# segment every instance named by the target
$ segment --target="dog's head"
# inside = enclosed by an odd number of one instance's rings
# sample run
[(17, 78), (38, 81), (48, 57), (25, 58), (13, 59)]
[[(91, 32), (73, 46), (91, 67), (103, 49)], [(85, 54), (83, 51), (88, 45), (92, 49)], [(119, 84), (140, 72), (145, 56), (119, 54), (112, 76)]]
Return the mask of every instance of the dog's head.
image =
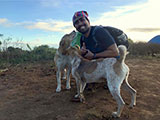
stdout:
[(66, 51), (66, 55), (67, 55), (69, 59), (68, 59), (72, 66), (72, 68), (77, 68), (80, 64), (82, 57), (80, 54), (80, 49), (79, 49), (76, 47), (70, 46)]
[(62, 38), (59, 44), (59, 46), (58, 51), (64, 55), (66, 54), (66, 50), (70, 45), (71, 42), (74, 38), (76, 34), (76, 33), (77, 32), (73, 31), (69, 34), (65, 34)]

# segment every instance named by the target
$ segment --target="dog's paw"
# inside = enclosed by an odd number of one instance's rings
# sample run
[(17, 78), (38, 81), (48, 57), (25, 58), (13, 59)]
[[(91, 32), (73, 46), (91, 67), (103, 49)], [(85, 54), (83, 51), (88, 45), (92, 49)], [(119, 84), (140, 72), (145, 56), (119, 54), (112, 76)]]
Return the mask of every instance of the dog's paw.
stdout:
[(68, 84), (66, 87), (67, 90), (70, 90), (71, 88), (70, 84), (69, 86)]
[(116, 113), (118, 112), (113, 112), (112, 115), (114, 118), (119, 118), (121, 116)]
[(130, 110), (131, 109), (136, 106), (136, 103), (132, 104), (132, 102), (129, 106)]
[(80, 98), (79, 97), (77, 98), (73, 97), (71, 100), (71, 102), (80, 102)]
[(74, 102), (78, 102), (85, 103), (85, 99), (83, 95), (76, 94), (72, 100), (70, 101)]
[(57, 87), (56, 91), (57, 93), (61, 91), (61, 88)]
[(85, 103), (85, 99), (83, 95), (82, 98), (80, 95), (80, 102)]
[(73, 102), (80, 102), (80, 99), (79, 94), (77, 94), (70, 100)]
[(79, 94), (77, 94), (73, 97), (75, 98), (79, 98)]

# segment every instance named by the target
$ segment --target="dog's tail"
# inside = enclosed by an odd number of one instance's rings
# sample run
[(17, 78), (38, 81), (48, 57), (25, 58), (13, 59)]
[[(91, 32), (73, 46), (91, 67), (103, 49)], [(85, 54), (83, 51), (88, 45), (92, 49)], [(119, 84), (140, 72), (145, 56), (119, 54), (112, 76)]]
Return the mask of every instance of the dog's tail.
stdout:
[(124, 61), (126, 57), (126, 55), (130, 52), (127, 52), (127, 48), (123, 45), (119, 45), (118, 48), (119, 50), (120, 58), (116, 60), (120, 62), (120, 63), (124, 62)]

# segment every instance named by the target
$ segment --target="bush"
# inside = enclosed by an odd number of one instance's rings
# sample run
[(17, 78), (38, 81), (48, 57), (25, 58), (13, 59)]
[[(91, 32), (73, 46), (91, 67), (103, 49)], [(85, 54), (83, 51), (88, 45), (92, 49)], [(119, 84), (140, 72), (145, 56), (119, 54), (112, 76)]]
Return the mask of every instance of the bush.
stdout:
[[(57, 49), (53, 48), (49, 48), (49, 46), (47, 45), (42, 45), (37, 47), (35, 47), (32, 51), (30, 48), (30, 51), (26, 50), (23, 50), (19, 48), (9, 47), (4, 51), (0, 51), (0, 65), (5, 64), (15, 64), (31, 62), (35, 62), (39, 61), (40, 62), (44, 61), (53, 60)], [(159, 57), (160, 59), (160, 44), (154, 44), (141, 42), (133, 43), (131, 40), (130, 45), (128, 50), (129, 52), (129, 56), (136, 57), (145, 57), (143, 56)]]
[(150, 56), (154, 57), (156, 54), (160, 54), (160, 44), (147, 43), (143, 42), (136, 42), (138, 43), (134, 43), (130, 44), (129, 51), (130, 55), (135, 56)]
[(15, 64), (30, 62), (41, 61), (49, 60), (53, 60), (54, 58), (54, 57), (56, 50), (55, 48), (50, 48), (46, 45), (41, 45), (43, 46), (36, 47), (32, 50), (30, 51), (19, 49), (21, 48), (8, 47), (6, 51), (2, 51), (1, 50), (0, 55), (1, 61), (0, 59), (0, 64), (4, 63)]

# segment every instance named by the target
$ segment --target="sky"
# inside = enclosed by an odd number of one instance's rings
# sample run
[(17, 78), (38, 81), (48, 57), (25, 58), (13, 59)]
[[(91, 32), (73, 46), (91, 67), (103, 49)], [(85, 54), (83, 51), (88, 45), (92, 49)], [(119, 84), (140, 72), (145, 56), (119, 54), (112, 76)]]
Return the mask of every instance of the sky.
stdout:
[(129, 38), (136, 42), (142, 41), (143, 42), (147, 42), (156, 35), (160, 35), (160, 13), (159, 15), (160, 7), (160, 0), (78, 0), (19, 0), (0, 0), (0, 41), (2, 41), (6, 38), (10, 37), (12, 39), (9, 43), (16, 47), (19, 45), (25, 47), (27, 43), (32, 47), (43, 45), (48, 45), (51, 47), (58, 48), (60, 40), (65, 34), (69, 33), (73, 30), (75, 30), (72, 23), (72, 16), (76, 11), (85, 10), (88, 12), (91, 25), (96, 25), (111, 26), (116, 27), (122, 30), (127, 34)]

